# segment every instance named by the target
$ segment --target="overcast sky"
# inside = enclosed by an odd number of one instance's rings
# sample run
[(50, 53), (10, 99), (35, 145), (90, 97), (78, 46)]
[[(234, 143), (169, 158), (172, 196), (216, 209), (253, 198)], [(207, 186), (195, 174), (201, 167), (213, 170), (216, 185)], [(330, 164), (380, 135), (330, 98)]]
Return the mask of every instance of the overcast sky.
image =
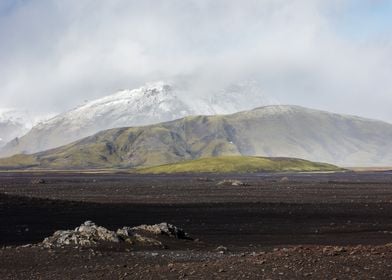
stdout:
[(89, 100), (109, 94), (119, 89), (137, 87), (146, 82), (159, 80), (184, 81), (196, 92), (207, 94), (227, 84), (240, 82), (244, 80), (257, 80), (261, 86), (264, 95), (283, 104), (296, 104), (338, 112), (365, 116), (392, 122), (392, 1), (386, 0), (166, 0), (66, 0), (0, 0), (0, 106), (27, 109), (38, 114), (63, 111)]

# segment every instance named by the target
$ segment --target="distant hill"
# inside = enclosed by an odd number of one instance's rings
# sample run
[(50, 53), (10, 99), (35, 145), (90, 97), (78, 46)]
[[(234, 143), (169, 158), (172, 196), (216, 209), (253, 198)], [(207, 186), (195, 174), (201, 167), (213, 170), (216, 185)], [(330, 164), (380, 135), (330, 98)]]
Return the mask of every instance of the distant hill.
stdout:
[(269, 172), (286, 172), (290, 171), (295, 172), (338, 171), (343, 170), (333, 165), (321, 163), (312, 162), (300, 159), (288, 158), (269, 158), (261, 157), (239, 156), (222, 156), (220, 157), (204, 158), (176, 163), (144, 168), (138, 170), (138, 173), (155, 174), (165, 173), (169, 174), (176, 173), (242, 173)]
[(153, 166), (206, 157), (234, 155), (300, 158), (317, 162), (326, 162), (340, 166), (392, 166), (392, 124), (350, 116), (341, 115), (295, 106), (267, 106), (230, 115), (202, 116), (188, 117), (173, 121), (149, 126), (114, 129), (107, 130), (62, 147), (39, 153), (0, 160), (0, 166), (32, 166), (44, 168), (125, 168)]

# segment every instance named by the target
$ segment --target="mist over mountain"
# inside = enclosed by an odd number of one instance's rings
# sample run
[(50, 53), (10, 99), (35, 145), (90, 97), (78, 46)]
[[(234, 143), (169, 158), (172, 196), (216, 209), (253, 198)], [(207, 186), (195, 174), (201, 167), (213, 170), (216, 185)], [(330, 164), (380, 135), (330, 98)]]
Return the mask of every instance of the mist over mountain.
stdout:
[(20, 111), (13, 109), (0, 109), (0, 147), (4, 146), (8, 142), (15, 138), (24, 135), (28, 131), (32, 124), (30, 118), (26, 112)]
[(62, 147), (32, 155), (18, 156), (1, 160), (0, 166), (25, 166), (51, 168), (99, 168), (151, 166), (199, 158), (232, 155), (304, 158), (311, 161), (332, 163), (341, 166), (392, 166), (392, 124), (353, 116), (342, 115), (295, 106), (267, 106), (256, 109), (228, 115), (202, 116), (192, 116), (173, 121), (147, 126), (107, 130)]
[(1, 150), (0, 155), (5, 156), (21, 153), (34, 153), (67, 144), (106, 129), (120, 127), (139, 126), (152, 124), (172, 120), (191, 115), (201, 115), (228, 114), (252, 108), (256, 106), (266, 105), (266, 100), (257, 84), (251, 81), (235, 84), (214, 94), (206, 95), (201, 93), (190, 98), (188, 93), (181, 89), (177, 89), (175, 85), (161, 81), (147, 84), (139, 88), (131, 90), (123, 90), (108, 96), (87, 103), (74, 109), (56, 116), (35, 126), (25, 135), (10, 142)]

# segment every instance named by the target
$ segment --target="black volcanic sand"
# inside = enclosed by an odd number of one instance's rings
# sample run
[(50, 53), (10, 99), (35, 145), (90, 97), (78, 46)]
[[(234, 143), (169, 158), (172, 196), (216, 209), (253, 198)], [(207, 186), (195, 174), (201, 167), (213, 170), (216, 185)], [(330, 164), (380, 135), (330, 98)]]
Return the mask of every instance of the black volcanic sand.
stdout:
[[(344, 278), (368, 279), (373, 276), (384, 280), (391, 276), (387, 263), (391, 261), (392, 251), (391, 246), (379, 246), (392, 242), (392, 172), (349, 172), (332, 174), (178, 175), (91, 174), (61, 173), (0, 173), (0, 246), (13, 246), (0, 250), (0, 275), (5, 279), (48, 279), (101, 278), (158, 279), (162, 278), (175, 279), (180, 277), (193, 279), (214, 278), (221, 279), (269, 277), (273, 279), (289, 279), (307, 277), (317, 279), (330, 272), (332, 280), (346, 274)], [(58, 229), (72, 229), (86, 220), (91, 220), (110, 229), (116, 229), (120, 227), (168, 222), (184, 228), (192, 237), (200, 239), (198, 243), (183, 242), (173, 243), (157, 257), (146, 251), (119, 252), (106, 249), (94, 251), (71, 249), (60, 249), (49, 252), (35, 248), (20, 248), (15, 246), (31, 243), (38, 243)], [(222, 179), (237, 179), (247, 182), (250, 186), (216, 186)], [(325, 251), (325, 245), (346, 246), (330, 256)], [(231, 253), (222, 255), (213, 250), (220, 245), (226, 246)], [(274, 265), (263, 268), (263, 264), (273, 260)], [(254, 262), (262, 262), (260, 269), (256, 269)], [(378, 262), (379, 266), (366, 264), (370, 261)], [(234, 267), (243, 267), (241, 275)], [(306, 262), (309, 269), (303, 270)], [(40, 184), (37, 179), (42, 179), (44, 183)]]

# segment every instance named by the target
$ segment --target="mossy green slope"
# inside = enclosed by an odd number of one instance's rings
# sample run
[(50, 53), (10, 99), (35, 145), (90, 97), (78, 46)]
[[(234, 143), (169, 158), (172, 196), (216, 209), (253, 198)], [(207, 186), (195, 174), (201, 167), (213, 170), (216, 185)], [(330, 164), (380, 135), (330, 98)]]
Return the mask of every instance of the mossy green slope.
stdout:
[(11, 157), (2, 159), (0, 157), (0, 169), (17, 169), (24, 168), (35, 167), (40, 165), (40, 161), (39, 163), (34, 156), (30, 155), (16, 155)]
[(194, 160), (186, 161), (152, 167), (138, 169), (137, 173), (155, 174), (168, 173), (166, 174), (177, 173), (244, 173), (267, 172), (305, 172), (338, 171), (342, 169), (330, 164), (312, 162), (300, 159), (290, 158), (271, 158), (244, 156), (224, 156), (220, 157), (204, 158)]

